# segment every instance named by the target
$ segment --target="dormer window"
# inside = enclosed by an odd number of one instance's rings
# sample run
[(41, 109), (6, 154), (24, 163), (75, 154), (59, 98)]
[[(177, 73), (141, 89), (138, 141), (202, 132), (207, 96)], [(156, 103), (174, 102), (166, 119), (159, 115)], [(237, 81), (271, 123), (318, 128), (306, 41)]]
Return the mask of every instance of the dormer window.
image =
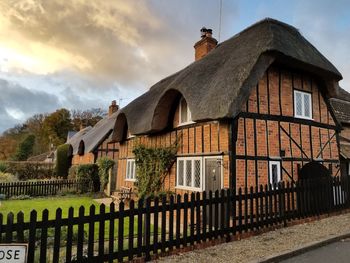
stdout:
[(190, 110), (186, 101), (183, 97), (182, 97), (180, 101), (180, 105), (179, 120), (179, 125), (183, 125), (193, 123), (192, 121), (191, 114)]

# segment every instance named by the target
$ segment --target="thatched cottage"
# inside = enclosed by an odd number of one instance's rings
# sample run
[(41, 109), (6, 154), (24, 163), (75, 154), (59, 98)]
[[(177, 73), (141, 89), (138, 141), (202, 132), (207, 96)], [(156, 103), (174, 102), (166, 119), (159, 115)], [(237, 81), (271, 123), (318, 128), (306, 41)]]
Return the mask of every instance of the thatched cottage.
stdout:
[(136, 179), (136, 171), (132, 150), (136, 142), (152, 147), (166, 146), (181, 138), (176, 161), (164, 183), (164, 189), (180, 193), (191, 191), (216, 190), (221, 188), (253, 186), (285, 180), (296, 181), (300, 176), (309, 177), (303, 170), (306, 165), (317, 170), (321, 166), (327, 169), (334, 176), (339, 174), (339, 158), (338, 135), (340, 127), (329, 104), (329, 98), (338, 95), (338, 82), (342, 77), (338, 70), (295, 28), (279, 21), (268, 18), (253, 25), (218, 45), (210, 30), (203, 29), (201, 39), (195, 45), (195, 61), (184, 69), (162, 80), (118, 112), (112, 137), (113, 142), (119, 142), (119, 152), (117, 174), (117, 188), (124, 186), (132, 187)]

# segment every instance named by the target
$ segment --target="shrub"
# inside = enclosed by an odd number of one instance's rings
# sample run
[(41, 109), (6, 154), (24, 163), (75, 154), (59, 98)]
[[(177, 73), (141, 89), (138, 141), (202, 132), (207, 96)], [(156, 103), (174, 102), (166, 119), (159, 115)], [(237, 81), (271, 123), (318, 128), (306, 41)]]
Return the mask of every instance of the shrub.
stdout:
[(68, 172), (71, 165), (71, 158), (69, 155), (69, 149), (70, 145), (68, 144), (64, 144), (57, 147), (56, 156), (56, 163), (55, 167), (56, 175), (59, 177), (67, 178), (68, 176)]
[(19, 180), (42, 179), (44, 179), (51, 178), (55, 176), (54, 170), (54, 166), (52, 163), (36, 162), (7, 162), (7, 172), (12, 174), (16, 176)]
[(78, 165), (73, 165), (69, 168), (68, 175), (68, 179), (77, 179), (77, 173)]
[(0, 171), (0, 182), (12, 182), (17, 181), (17, 177), (14, 175), (10, 173), (5, 173)]
[(101, 186), (101, 190), (104, 190), (109, 181), (109, 173), (110, 169), (114, 166), (115, 162), (115, 161), (107, 157), (103, 157), (98, 160), (98, 163), (99, 175)]
[(79, 165), (77, 168), (77, 179), (90, 179), (93, 183), (94, 187), (94, 191), (99, 191), (100, 181), (99, 179), (98, 166), (97, 164), (82, 164), (84, 165)]
[(0, 162), (0, 172), (4, 172), (2, 173), (6, 172), (7, 168), (8, 168), (6, 163), (4, 162)]

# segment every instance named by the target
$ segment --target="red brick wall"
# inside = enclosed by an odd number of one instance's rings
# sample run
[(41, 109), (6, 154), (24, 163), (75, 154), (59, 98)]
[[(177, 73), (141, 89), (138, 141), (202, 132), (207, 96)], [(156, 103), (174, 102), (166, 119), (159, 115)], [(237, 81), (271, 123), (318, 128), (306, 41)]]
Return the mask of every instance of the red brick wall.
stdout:
[[(175, 110), (173, 125), (175, 127), (172, 131), (155, 135), (143, 136), (139, 136), (132, 138), (120, 143), (117, 177), (117, 188), (123, 186), (134, 187), (132, 182), (125, 180), (126, 172), (126, 164), (128, 158), (133, 158), (132, 150), (135, 143), (138, 142), (150, 147), (158, 147), (169, 146), (175, 142), (177, 137), (179, 141), (178, 156), (203, 156), (205, 155), (222, 156), (223, 160), (222, 164), (223, 174), (223, 186), (227, 188), (229, 185), (229, 160), (228, 153), (229, 137), (228, 133), (229, 129), (229, 124), (225, 122), (220, 122), (216, 121), (199, 123), (178, 127), (179, 117), (179, 107)], [(177, 194), (183, 194), (190, 191), (181, 190), (176, 188), (176, 164), (175, 162), (171, 169), (169, 176), (166, 177), (164, 184), (164, 190), (169, 190), (174, 192)]]
[[(315, 79), (311, 76), (307, 74), (299, 73), (273, 66), (263, 76), (256, 87), (252, 89), (249, 99), (246, 104), (242, 107), (242, 112), (256, 113), (255, 118), (245, 117), (241, 117), (238, 121), (237, 154), (236, 169), (237, 187), (252, 186), (268, 183), (268, 158), (273, 157), (281, 157), (280, 149), (285, 149), (285, 158), (282, 158), (281, 165), (283, 168), (281, 175), (283, 180), (297, 180), (298, 176), (298, 165), (304, 165), (321, 152), (320, 156), (324, 161), (324, 166), (332, 165), (333, 176), (338, 173), (337, 161), (339, 157), (336, 136), (331, 139), (329, 145), (327, 143), (335, 132), (335, 123), (329, 111)], [(286, 121), (283, 117), (294, 117), (293, 87), (302, 90), (312, 92), (313, 126), (310, 125)], [(277, 116), (276, 120), (267, 120), (262, 118), (260, 114)], [(319, 123), (333, 126), (332, 128), (326, 127), (317, 127)], [(305, 154), (303, 154), (297, 145), (301, 146)], [(322, 151), (321, 148), (327, 144)]]
[(79, 155), (74, 155), (72, 159), (72, 165), (88, 164), (93, 163), (94, 163), (94, 154), (92, 153), (85, 153), (85, 154), (81, 156)]

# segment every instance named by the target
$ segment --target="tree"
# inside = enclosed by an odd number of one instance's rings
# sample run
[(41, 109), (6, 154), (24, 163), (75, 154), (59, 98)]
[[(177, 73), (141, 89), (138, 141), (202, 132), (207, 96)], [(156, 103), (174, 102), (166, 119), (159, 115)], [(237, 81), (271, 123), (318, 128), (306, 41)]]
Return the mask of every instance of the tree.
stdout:
[(13, 159), (17, 161), (24, 161), (28, 159), (32, 154), (35, 141), (35, 136), (31, 134), (30, 134), (20, 143), (17, 149)]
[(15, 153), (17, 145), (17, 140), (8, 135), (4, 135), (0, 137), (0, 160), (6, 160)]
[(19, 147), (19, 143), (24, 140), (27, 136), (31, 134), (35, 136), (35, 141), (32, 154), (35, 155), (41, 154), (46, 152), (52, 150), (52, 146), (57, 146), (66, 142), (68, 131), (73, 130), (79, 131), (81, 126), (93, 126), (106, 115), (106, 112), (99, 108), (87, 110), (74, 110), (70, 111), (63, 108), (55, 111), (56, 112), (50, 113), (36, 114), (29, 118), (22, 124), (15, 125), (14, 127), (7, 130), (0, 136), (0, 160), (6, 160), (16, 155), (16, 151)]
[(81, 127), (82, 126), (86, 127), (89, 126), (93, 126), (105, 116), (106, 116), (106, 112), (99, 108), (92, 109), (88, 110), (81, 111), (83, 110), (72, 110), (71, 112), (73, 129), (77, 131), (79, 131)]
[(19, 143), (26, 137), (25, 129), (23, 125), (15, 125), (14, 127), (9, 129), (4, 132), (2, 136), (0, 136), (0, 159), (3, 160), (8, 160), (9, 158), (14, 156), (18, 147)]
[(49, 115), (47, 114), (36, 114), (31, 117), (27, 119), (24, 125), (26, 126), (26, 131), (31, 134), (34, 134), (36, 137), (36, 139), (33, 151), (33, 155), (37, 155), (42, 153), (48, 151), (49, 147), (48, 142), (47, 144), (48, 139), (45, 136), (43, 128), (45, 118)]
[(48, 146), (51, 142), (54, 146), (62, 145), (61, 144), (65, 143), (67, 137), (68, 131), (72, 130), (71, 117), (70, 112), (66, 109), (62, 108), (62, 109), (57, 110), (46, 117), (43, 123), (43, 133), (45, 137), (45, 140)]

